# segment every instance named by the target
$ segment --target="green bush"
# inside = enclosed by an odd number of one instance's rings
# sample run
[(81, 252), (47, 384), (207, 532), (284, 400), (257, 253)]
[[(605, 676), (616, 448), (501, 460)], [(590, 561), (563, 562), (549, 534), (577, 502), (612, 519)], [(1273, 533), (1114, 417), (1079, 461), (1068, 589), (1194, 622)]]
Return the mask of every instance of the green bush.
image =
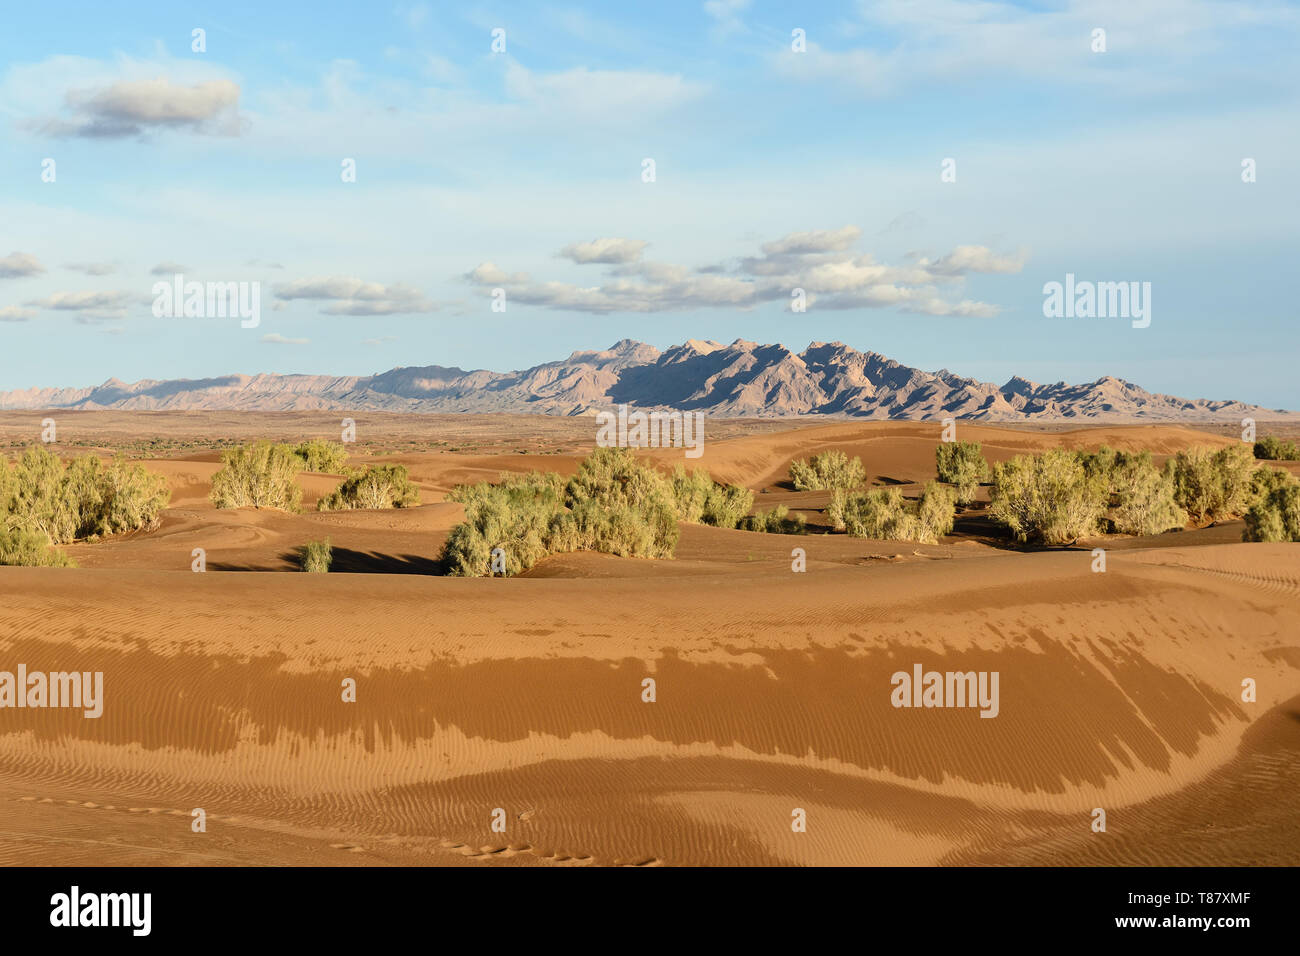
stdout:
[(1255, 443), (1253, 452), (1255, 459), (1266, 460), (1300, 460), (1300, 448), (1290, 441), (1283, 441), (1271, 436), (1267, 436)]
[(678, 520), (690, 523), (700, 523), (726, 528), (736, 528), (748, 513), (753, 504), (753, 491), (736, 485), (724, 485), (713, 481), (706, 470), (698, 469), (688, 474), (680, 463), (675, 469), (667, 487), (674, 503)]
[(50, 545), (45, 533), (0, 529), (0, 566), (51, 567), (75, 567), (74, 563), (63, 553)]
[(492, 549), (503, 549), (507, 574), (522, 573), (548, 554), (590, 550), (623, 556), (662, 558), (673, 556), (678, 538), (677, 515), (672, 484), (651, 468), (638, 464), (628, 449), (601, 448), (588, 457), (561, 490), (557, 476), (535, 473), (528, 476), (503, 476), (502, 483), (457, 487), (449, 497), (465, 504), (466, 520), (452, 529), (443, 552), (444, 564), (450, 574), (462, 576), (488, 576), (492, 574)]
[(938, 538), (952, 531), (957, 491), (933, 480), (925, 484), (920, 500), (914, 504), (906, 500), (898, 488), (876, 489), (862, 494), (836, 490), (827, 514), (836, 528), (846, 530), (850, 536), (884, 540), (903, 540), (934, 544)]
[(856, 457), (850, 461), (844, 451), (830, 450), (814, 456), (810, 460), (798, 459), (790, 464), (790, 477), (796, 490), (851, 490), (866, 482), (865, 470), (860, 459)]
[(1103, 484), (1106, 490), (1108, 511), (1103, 517), (1115, 533), (1138, 535), (1153, 535), (1184, 526), (1188, 517), (1175, 499), (1174, 477), (1169, 469), (1161, 471), (1154, 463), (1150, 452), (1128, 453), (1103, 446), (1096, 454), (1077, 453), (1087, 475)]
[(410, 480), (407, 468), (401, 465), (384, 464), (380, 465), (367, 465), (362, 469), (350, 471), (334, 492), (318, 501), (318, 511), (401, 508), (419, 505), (419, 491)]
[(248, 507), (277, 509), (292, 512), (299, 511), (302, 491), (295, 481), (302, 463), (289, 446), (263, 440), (222, 453), (223, 468), (214, 475), (210, 497), (217, 509)]
[(1300, 483), (1284, 473), (1276, 472), (1283, 477), (1271, 485), (1268, 490), (1255, 501), (1245, 514), (1246, 527), (1243, 536), (1244, 541), (1267, 542), (1300, 542)]
[(738, 526), (741, 530), (770, 533), (789, 534), (803, 534), (806, 530), (806, 517), (800, 513), (791, 514), (787, 506), (779, 505), (766, 512), (760, 511), (753, 515), (743, 518)]
[(990, 468), (982, 455), (980, 442), (941, 442), (936, 448), (936, 466), (939, 480), (956, 486), (958, 504), (971, 504), (981, 482), (989, 476)]
[(345, 447), (342, 443), (320, 439), (313, 439), (299, 444), (293, 449), (294, 453), (302, 462), (302, 470), (309, 472), (342, 473), (346, 465), (348, 455)]
[(164, 477), (118, 458), (105, 467), (95, 455), (83, 455), (65, 466), (57, 456), (41, 446), (27, 449), (12, 468), (6, 460), (0, 457), (0, 528), (40, 535), (53, 544), (67, 543), (77, 539), (155, 527), (171, 496)]
[(539, 476), (537, 481), (529, 482), (512, 479), (509, 484), (495, 485), (484, 483), (454, 488), (449, 497), (464, 504), (466, 520), (453, 527), (444, 546), (443, 561), (448, 573), (457, 576), (492, 576), (492, 550), (499, 548), (504, 552), (504, 566), (506, 575), (524, 572), (550, 552), (553, 543), (552, 526), (564, 513), (562, 490), (554, 483)]
[(1232, 445), (1217, 450), (1201, 447), (1180, 452), (1165, 464), (1173, 478), (1175, 500), (1195, 521), (1202, 521), (1208, 518), (1214, 521), (1243, 515), (1253, 501), (1252, 481), (1255, 465), (1253, 455), (1240, 445)]
[(1107, 485), (1099, 473), (1091, 474), (1076, 454), (1060, 449), (1052, 449), (1037, 455), (1022, 455), (994, 466), (992, 499), (989, 512), (991, 518), (1007, 526), (1020, 541), (1040, 541), (1050, 545), (1069, 543), (1081, 537), (1096, 533), (1107, 505)]
[(322, 541), (312, 541), (303, 546), (300, 551), (300, 562), (302, 571), (312, 573), (328, 573), (332, 562), (332, 547), (329, 538)]

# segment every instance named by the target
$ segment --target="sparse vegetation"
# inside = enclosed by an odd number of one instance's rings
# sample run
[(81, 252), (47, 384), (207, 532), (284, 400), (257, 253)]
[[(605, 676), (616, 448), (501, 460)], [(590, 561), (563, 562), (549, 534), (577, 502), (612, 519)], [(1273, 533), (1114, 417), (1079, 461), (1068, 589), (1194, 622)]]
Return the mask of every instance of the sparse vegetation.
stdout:
[(294, 453), (302, 462), (302, 470), (309, 472), (342, 473), (346, 467), (348, 455), (345, 447), (342, 443), (320, 439), (313, 439), (299, 444), (293, 449)]
[(957, 494), (955, 490), (937, 482), (926, 482), (920, 500), (914, 503), (906, 500), (898, 488), (876, 489), (861, 494), (836, 490), (827, 513), (834, 526), (852, 536), (885, 540), (904, 540), (931, 544), (952, 531)]
[(1284, 460), (1293, 461), (1300, 460), (1300, 448), (1295, 443), (1278, 439), (1272, 436), (1267, 436), (1255, 442), (1253, 452), (1255, 458), (1262, 460)]
[(673, 556), (678, 536), (676, 503), (671, 483), (651, 468), (637, 463), (629, 449), (599, 448), (581, 464), (576, 475), (561, 490), (558, 476), (536, 473), (508, 478), (496, 485), (483, 483), (455, 488), (450, 497), (465, 504), (466, 520), (451, 530), (442, 558), (449, 574), (464, 576), (491, 576), (493, 548), (503, 549), (507, 575), (524, 572), (547, 554), (589, 550), (624, 556), (665, 558)]
[(1217, 450), (1201, 447), (1180, 452), (1166, 464), (1173, 477), (1175, 501), (1196, 521), (1216, 521), (1243, 515), (1251, 504), (1254, 493), (1252, 482), (1255, 467), (1253, 455), (1240, 445), (1232, 445)]
[(1052, 449), (1036, 455), (1022, 455), (994, 466), (992, 499), (989, 511), (991, 518), (1007, 526), (1018, 540), (1039, 542), (1050, 545), (1071, 543), (1081, 537), (1095, 534), (1107, 506), (1107, 483), (1096, 470), (1091, 473), (1076, 454), (1062, 449)]
[(940, 443), (936, 448), (936, 466), (939, 480), (954, 485), (957, 493), (956, 501), (964, 505), (972, 502), (980, 483), (989, 476), (990, 470), (987, 462), (982, 455), (980, 442), (953, 441)]
[(385, 464), (381, 465), (366, 465), (363, 469), (351, 470), (333, 493), (319, 500), (317, 507), (319, 511), (334, 511), (338, 510), (404, 508), (419, 505), (419, 491), (410, 480), (407, 468), (402, 465)]
[(1300, 484), (1287, 473), (1261, 468), (1274, 473), (1260, 482), (1261, 492), (1245, 515), (1246, 528), (1242, 540), (1260, 542), (1300, 542)]
[(786, 505), (779, 505), (768, 511), (760, 511), (753, 515), (743, 518), (738, 527), (742, 530), (760, 532), (786, 534), (803, 534), (806, 530), (806, 517), (799, 513), (790, 513)]
[(796, 490), (853, 490), (866, 482), (866, 474), (860, 458), (849, 459), (843, 451), (830, 450), (814, 456), (809, 460), (801, 459), (793, 460), (790, 466), (790, 477)]
[(93, 454), (76, 458), (65, 467), (58, 456), (41, 446), (27, 449), (12, 468), (6, 459), (0, 458), (0, 529), (37, 535), (50, 544), (61, 544), (81, 539), (155, 527), (170, 497), (164, 477), (118, 457), (106, 466)]
[(310, 573), (328, 573), (332, 562), (332, 548), (330, 538), (322, 541), (315, 541), (309, 542), (300, 549), (300, 563), (302, 571)]
[(223, 468), (214, 475), (210, 497), (217, 509), (246, 507), (271, 508), (292, 512), (299, 511), (302, 491), (296, 482), (296, 476), (301, 467), (301, 460), (289, 446), (263, 440), (222, 453)]

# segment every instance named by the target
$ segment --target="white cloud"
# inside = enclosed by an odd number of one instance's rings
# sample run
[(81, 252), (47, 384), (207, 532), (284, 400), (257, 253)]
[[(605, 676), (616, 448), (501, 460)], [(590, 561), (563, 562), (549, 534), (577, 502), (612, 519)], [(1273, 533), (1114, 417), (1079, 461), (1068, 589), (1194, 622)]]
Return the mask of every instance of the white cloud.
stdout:
[(45, 272), (45, 267), (32, 255), (16, 251), (0, 259), (0, 278), (14, 278), (31, 276)]
[(0, 321), (7, 322), (17, 322), (26, 321), (36, 316), (37, 312), (32, 309), (21, 308), (16, 306), (4, 306), (0, 308)]
[(172, 262), (163, 262), (156, 265), (150, 270), (152, 275), (157, 276), (173, 276), (177, 274), (182, 274), (187, 271), (185, 266)]
[(326, 300), (336, 303), (321, 310), (326, 314), (339, 315), (369, 316), (432, 312), (437, 308), (418, 290), (402, 285), (387, 286), (350, 277), (324, 277), (296, 280), (286, 284), (276, 286), (275, 295), (278, 300)]
[(87, 275), (100, 276), (111, 274), (115, 271), (116, 267), (114, 263), (104, 263), (91, 262), (87, 263), (71, 263), (64, 265), (67, 269), (80, 272)]
[(278, 333), (271, 333), (263, 335), (260, 339), (260, 342), (270, 344), (295, 345), (305, 345), (310, 344), (310, 340), (305, 338), (294, 338), (286, 337)]
[(137, 136), (149, 130), (166, 129), (186, 129), (203, 132), (238, 133), (238, 104), (241, 87), (229, 80), (211, 80), (190, 85), (174, 84), (166, 75), (146, 80), (121, 80), (101, 88), (70, 90), (66, 95), (66, 105), (73, 115), (72, 119), (48, 118), (33, 124), (36, 129), (48, 135), (70, 135), (92, 138), (115, 138)]
[(555, 281), (534, 282), (526, 273), (509, 273), (489, 261), (478, 266), (465, 277), (476, 286), (505, 288), (509, 302), (596, 314), (665, 312), (705, 307), (750, 308), (766, 302), (788, 302), (797, 287), (821, 308), (835, 309), (896, 307), (903, 311), (926, 314), (987, 317), (998, 313), (998, 306), (966, 299), (954, 302), (939, 293), (938, 286), (959, 283), (967, 272), (1019, 272), (1024, 258), (1000, 257), (984, 246), (961, 246), (933, 263), (925, 259), (904, 267), (880, 264), (869, 254), (856, 254), (848, 249), (861, 235), (860, 228), (850, 225), (835, 230), (795, 232), (763, 245), (764, 256), (741, 259), (739, 271), (729, 273), (718, 267), (691, 270), (687, 266), (597, 255), (609, 249), (592, 243), (572, 245), (565, 250), (586, 246), (585, 257), (570, 255), (577, 262), (615, 264), (603, 282), (591, 287)]
[(617, 238), (601, 238), (588, 242), (573, 243), (564, 247), (559, 254), (579, 264), (598, 263), (616, 264), (632, 262), (640, 258), (648, 243), (647, 241)]
[(80, 291), (78, 292), (57, 292), (43, 298), (27, 301), (25, 305), (60, 311), (95, 311), (123, 309), (131, 299), (130, 293), (123, 291)]

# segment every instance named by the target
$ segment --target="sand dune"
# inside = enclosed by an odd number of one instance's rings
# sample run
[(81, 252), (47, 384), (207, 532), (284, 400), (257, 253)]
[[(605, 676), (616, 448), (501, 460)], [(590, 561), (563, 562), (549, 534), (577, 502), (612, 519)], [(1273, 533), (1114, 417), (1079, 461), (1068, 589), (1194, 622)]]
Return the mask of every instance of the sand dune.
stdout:
[[(1294, 545), (1239, 544), (1239, 525), (1127, 542), (1094, 574), (1088, 548), (1017, 553), (996, 542), (955, 538), (928, 546), (812, 534), (795, 538), (684, 525), (677, 560), (654, 562), (592, 554), (556, 555), (517, 579), (456, 580), (431, 574), (431, 562), (461, 509), (439, 499), (449, 485), (539, 465), (537, 456), (383, 455), (410, 464), (426, 503), (412, 510), (289, 515), (262, 510), (215, 511), (204, 497), (215, 464), (191, 459), (150, 462), (167, 475), (176, 497), (159, 530), (70, 547), (78, 570), (0, 568), (0, 667), (104, 672), (104, 716), (49, 709), (0, 710), (0, 863), (607, 865), (1044, 863), (1073, 864), (1300, 862), (1294, 826), (1300, 743), (1300, 554)], [(915, 483), (933, 476), (934, 426), (884, 423), (821, 426), (712, 443), (698, 465), (761, 490), (757, 504), (798, 498), (781, 484), (790, 459), (834, 446), (864, 457), (873, 479)], [(1226, 441), (1178, 427), (1083, 430), (1049, 434), (963, 425), (993, 458), (1050, 445), (1179, 448)], [(985, 720), (975, 708), (894, 708), (890, 676), (918, 664), (925, 670), (998, 672), (999, 715)], [(255, 573), (291, 569), (293, 547), (328, 535), (352, 574)], [(568, 473), (579, 457), (546, 455), (544, 465)], [(193, 547), (207, 550), (209, 573), (189, 571)], [(308, 495), (325, 494), (336, 478), (309, 476)], [(191, 809), (207, 811), (208, 833), (190, 832)], [(791, 548), (807, 550), (807, 572), (791, 572)], [(356, 703), (340, 700), (344, 678), (357, 680)], [(1091, 832), (1096, 807), (1107, 810), (1107, 833)], [(1244, 678), (1257, 682), (1258, 700), (1241, 700)], [(806, 812), (807, 832), (790, 829), (794, 810)], [(642, 701), (644, 679), (656, 681), (656, 701)]]

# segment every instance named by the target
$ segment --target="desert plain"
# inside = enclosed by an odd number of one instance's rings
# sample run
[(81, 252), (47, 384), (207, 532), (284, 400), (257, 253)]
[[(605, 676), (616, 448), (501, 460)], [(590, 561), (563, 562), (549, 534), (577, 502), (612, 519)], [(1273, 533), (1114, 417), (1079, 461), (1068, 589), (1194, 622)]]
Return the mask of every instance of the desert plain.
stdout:
[[(73, 710), (0, 710), (0, 863), (102, 865), (1298, 865), (1300, 848), (1300, 547), (1242, 542), (1240, 520), (1142, 538), (1103, 536), (1058, 549), (1018, 547), (983, 515), (988, 489), (937, 545), (865, 540), (827, 532), (828, 492), (794, 492), (787, 478), (791, 460), (835, 448), (862, 459), (871, 483), (914, 493), (934, 475), (940, 423), (710, 419), (702, 458), (687, 461), (679, 448), (639, 452), (665, 470), (680, 462), (755, 491), (756, 508), (784, 504), (808, 518), (807, 535), (765, 534), (683, 523), (675, 560), (648, 560), (587, 553), (556, 555), (513, 578), (465, 579), (441, 575), (437, 558), (463, 507), (444, 498), (453, 486), (535, 468), (570, 475), (595, 443), (591, 418), (320, 412), (58, 412), (59, 455), (124, 453), (166, 476), (173, 496), (158, 528), (64, 547), (77, 568), (0, 568), (0, 669), (103, 671), (104, 714), (92, 720)], [(357, 419), (352, 461), (405, 464), (423, 500), (410, 510), (315, 512), (340, 476), (302, 474), (303, 511), (216, 510), (207, 496), (223, 448), (252, 439), (337, 438), (342, 416)], [(1152, 450), (1158, 462), (1184, 448), (1239, 442), (1231, 428), (1207, 425), (987, 425), (958, 424), (992, 462), (1047, 448)], [(890, 675), (920, 665), (926, 670), (998, 672), (1001, 704), (994, 720), (968, 708), (894, 708)], [(0, 451), (38, 442), (43, 412), (0, 412)], [(335, 551), (330, 574), (298, 574), (296, 548), (328, 536)], [(206, 572), (192, 571), (194, 548), (206, 552)], [(355, 680), (356, 702), (341, 699), (344, 680)], [(1094, 548), (1106, 549), (1105, 572), (1094, 571)], [(1259, 430), (1294, 438), (1295, 424)]]

